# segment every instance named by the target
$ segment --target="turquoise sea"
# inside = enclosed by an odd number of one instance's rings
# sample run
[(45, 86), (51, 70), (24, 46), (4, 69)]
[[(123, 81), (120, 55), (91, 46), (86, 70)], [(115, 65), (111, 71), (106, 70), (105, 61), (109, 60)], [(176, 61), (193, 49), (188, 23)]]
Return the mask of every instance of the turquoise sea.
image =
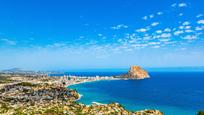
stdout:
[(123, 105), (126, 109), (136, 111), (134, 110), (149, 109), (157, 109), (162, 111), (166, 115), (195, 115), (200, 110), (204, 110), (204, 72), (151, 72), (150, 74), (151, 78), (142, 80), (126, 80), (100, 81), (85, 83), (69, 86), (69, 88), (76, 89), (82, 96), (79, 102), (89, 105), (93, 102), (106, 103), (117, 102)]

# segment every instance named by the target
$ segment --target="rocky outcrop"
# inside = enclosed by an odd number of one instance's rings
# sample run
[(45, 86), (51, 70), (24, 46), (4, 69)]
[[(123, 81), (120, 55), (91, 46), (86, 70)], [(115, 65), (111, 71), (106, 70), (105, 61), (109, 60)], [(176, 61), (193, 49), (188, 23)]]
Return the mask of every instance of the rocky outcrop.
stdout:
[(147, 71), (146, 71), (139, 66), (131, 66), (127, 74), (123, 75), (123, 77), (131, 79), (141, 79), (150, 78), (150, 77)]

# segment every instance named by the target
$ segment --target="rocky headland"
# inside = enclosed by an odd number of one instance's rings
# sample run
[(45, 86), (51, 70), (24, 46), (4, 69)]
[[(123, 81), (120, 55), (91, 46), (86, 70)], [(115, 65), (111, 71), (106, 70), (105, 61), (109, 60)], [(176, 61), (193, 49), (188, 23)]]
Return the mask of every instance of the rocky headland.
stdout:
[(147, 71), (146, 71), (139, 66), (131, 66), (127, 74), (121, 76), (124, 78), (131, 79), (141, 79), (150, 78), (150, 77)]

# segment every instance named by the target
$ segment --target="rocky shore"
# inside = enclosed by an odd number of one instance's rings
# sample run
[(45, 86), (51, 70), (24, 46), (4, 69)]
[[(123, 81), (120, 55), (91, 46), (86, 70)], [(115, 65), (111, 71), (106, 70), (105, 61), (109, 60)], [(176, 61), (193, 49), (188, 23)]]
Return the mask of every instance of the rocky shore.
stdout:
[(77, 91), (66, 88), (65, 86), (79, 83), (88, 82), (99, 80), (116, 80), (119, 78), (109, 77), (111, 78), (103, 77), (83, 77), (69, 76), (59, 77), (37, 76), (33, 77), (29, 76), (24, 76), (14, 75), (5, 77), (0, 75), (1, 82), (0, 89), (0, 114), (7, 115), (30, 115), (34, 114), (53, 115), (102, 115), (110, 115), (108, 114), (117, 115), (163, 115), (163, 113), (158, 110), (144, 110), (132, 112), (125, 109), (118, 103), (104, 104), (103, 105), (97, 104), (93, 104), (88, 106), (75, 101), (80, 97)]

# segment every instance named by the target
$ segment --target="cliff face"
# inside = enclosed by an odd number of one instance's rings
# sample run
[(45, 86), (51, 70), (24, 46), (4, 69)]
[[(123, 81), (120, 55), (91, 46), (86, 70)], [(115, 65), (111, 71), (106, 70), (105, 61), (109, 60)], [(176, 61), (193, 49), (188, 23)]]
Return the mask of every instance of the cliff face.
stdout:
[(148, 73), (139, 66), (131, 66), (128, 72), (124, 77), (126, 78), (135, 79), (142, 79), (149, 78), (150, 77)]

